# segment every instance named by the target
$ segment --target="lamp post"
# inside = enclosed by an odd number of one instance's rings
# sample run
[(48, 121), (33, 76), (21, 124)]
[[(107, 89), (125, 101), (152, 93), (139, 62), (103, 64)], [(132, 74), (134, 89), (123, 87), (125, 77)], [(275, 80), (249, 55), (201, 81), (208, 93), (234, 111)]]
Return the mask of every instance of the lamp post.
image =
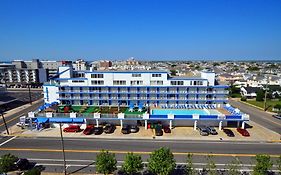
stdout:
[(30, 88), (31, 84), (29, 82), (28, 86), (29, 96), (29, 101), (30, 105), (32, 105), (31, 92)]
[(62, 123), (60, 123), (60, 134), (61, 138), (62, 150), (63, 155), (64, 167), (64, 175), (67, 175), (66, 170), (66, 163), (65, 156), (64, 141), (62, 131), (62, 125), (61, 127)]
[(6, 129), (8, 135), (9, 135), (9, 131), (7, 126), (5, 118), (3, 113), (4, 113), (1, 109), (0, 113), (1, 111), (1, 115)]

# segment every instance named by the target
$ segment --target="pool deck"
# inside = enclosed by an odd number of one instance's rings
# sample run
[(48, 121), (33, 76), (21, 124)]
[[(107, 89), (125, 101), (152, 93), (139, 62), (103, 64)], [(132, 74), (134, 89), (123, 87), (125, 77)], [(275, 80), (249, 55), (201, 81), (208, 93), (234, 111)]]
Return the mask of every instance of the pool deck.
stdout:
[(154, 107), (150, 107), (150, 111), (155, 109), (159, 110), (163, 110), (161, 109), (166, 110), (170, 110), (168, 109), (177, 110), (211, 110), (209, 111), (214, 110), (215, 110), (222, 114), (227, 115), (231, 115), (227, 110), (223, 108), (209, 109), (184, 109), (180, 108), (182, 109), (168, 108)]

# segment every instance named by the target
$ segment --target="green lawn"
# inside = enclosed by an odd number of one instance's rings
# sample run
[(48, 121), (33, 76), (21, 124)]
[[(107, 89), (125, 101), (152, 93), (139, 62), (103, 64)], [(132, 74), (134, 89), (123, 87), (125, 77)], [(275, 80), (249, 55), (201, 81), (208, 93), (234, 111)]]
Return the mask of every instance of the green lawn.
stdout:
[[(265, 105), (269, 108), (268, 109), (267, 111), (271, 111), (272, 113), (272, 107), (276, 105), (277, 104), (281, 104), (281, 101), (275, 101), (267, 100), (267, 105)], [(264, 108), (264, 102), (262, 101), (248, 100), (246, 102), (253, 105), (263, 108)]]

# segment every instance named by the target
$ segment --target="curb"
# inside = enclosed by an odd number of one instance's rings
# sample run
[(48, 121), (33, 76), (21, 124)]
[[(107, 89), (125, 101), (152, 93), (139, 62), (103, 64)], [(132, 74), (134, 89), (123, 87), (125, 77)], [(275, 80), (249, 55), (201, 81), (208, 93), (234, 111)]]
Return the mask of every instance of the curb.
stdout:
[[(218, 140), (204, 139), (180, 139), (166, 138), (154, 136), (148, 137), (127, 137), (129, 138), (123, 137), (82, 137), (64, 136), (65, 139), (86, 139), (84, 140), (91, 139), (95, 139), (116, 140), (147, 140), (166, 141), (204, 141), (215, 142), (219, 141), (224, 142), (247, 142), (258, 143), (262, 142), (271, 143), (281, 143), (281, 140), (255, 140), (251, 141), (247, 140), (222, 140), (216, 139)], [(24, 138), (61, 138), (58, 136), (38, 136), (26, 134), (11, 134), (9, 135), (1, 135), (4, 136), (14, 136)]]

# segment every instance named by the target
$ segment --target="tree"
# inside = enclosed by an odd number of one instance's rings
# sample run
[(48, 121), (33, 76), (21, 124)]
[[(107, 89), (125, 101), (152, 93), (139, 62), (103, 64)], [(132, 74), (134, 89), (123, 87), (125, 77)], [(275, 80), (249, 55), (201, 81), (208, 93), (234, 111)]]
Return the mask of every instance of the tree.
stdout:
[(241, 174), (240, 170), (241, 166), (241, 162), (240, 161), (235, 159), (236, 160), (231, 161), (230, 164), (227, 165), (228, 173), (230, 175), (239, 175)]
[(97, 156), (96, 161), (96, 166), (97, 172), (105, 174), (107, 174), (111, 173), (117, 169), (116, 165), (117, 163), (115, 156), (115, 154), (111, 153), (110, 153), (106, 150), (102, 150)]
[(40, 175), (41, 173), (40, 169), (36, 168), (33, 168), (29, 170), (24, 173), (24, 175)]
[(3, 173), (8, 173), (6, 172), (10, 171), (14, 169), (14, 162), (16, 162), (18, 158), (16, 156), (9, 154), (4, 154), (6, 155), (2, 155), (0, 159), (0, 172)]
[(281, 173), (281, 155), (280, 155), (276, 162), (277, 166), (278, 171), (279, 169), (280, 175)]
[(167, 175), (169, 174), (175, 169), (176, 165), (173, 154), (172, 153), (170, 150), (171, 149), (161, 147), (160, 149), (154, 151), (150, 154), (150, 158), (148, 162), (148, 169), (153, 173), (160, 175)]
[(257, 91), (256, 101), (264, 101), (264, 93), (262, 89), (261, 89)]
[(189, 153), (187, 156), (187, 163), (186, 167), (185, 171), (186, 169), (186, 174), (189, 175), (195, 175), (196, 174), (196, 170), (195, 170), (192, 162), (193, 156), (193, 155)]
[(207, 165), (206, 169), (208, 170), (208, 174), (211, 175), (216, 175), (217, 174), (217, 170), (216, 167), (217, 169), (215, 162), (213, 160), (213, 156), (209, 155), (206, 157), (207, 161)]
[(122, 166), (122, 169), (125, 173), (130, 174), (134, 174), (143, 169), (143, 165), (142, 160), (140, 155), (132, 154), (134, 153), (128, 153), (125, 158), (124, 163)]
[(171, 76), (176, 76), (177, 71), (175, 70), (170, 70), (171, 74)]
[(254, 168), (253, 174), (256, 175), (266, 175), (268, 171), (273, 165), (272, 161), (270, 160), (270, 156), (268, 155), (262, 154), (258, 154), (257, 156), (256, 154), (255, 161), (256, 159), (256, 164)]

